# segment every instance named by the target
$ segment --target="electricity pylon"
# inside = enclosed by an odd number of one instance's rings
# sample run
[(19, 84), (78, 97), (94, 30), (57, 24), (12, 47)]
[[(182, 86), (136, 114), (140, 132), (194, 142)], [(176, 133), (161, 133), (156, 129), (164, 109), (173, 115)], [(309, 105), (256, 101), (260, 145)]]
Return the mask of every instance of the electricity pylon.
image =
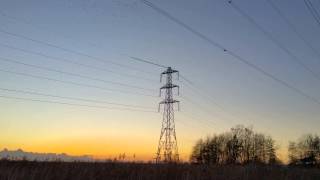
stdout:
[(175, 162), (179, 161), (179, 158), (177, 142), (175, 127), (174, 116), (174, 104), (178, 103), (178, 110), (179, 108), (179, 101), (173, 99), (173, 89), (177, 87), (178, 93), (179, 96), (179, 86), (174, 84), (172, 84), (172, 74), (177, 73), (179, 79), (179, 72), (176, 70), (174, 70), (170, 67), (168, 67), (166, 71), (162, 72), (160, 78), (160, 82), (162, 81), (162, 77), (166, 75), (166, 84), (161, 87), (160, 90), (160, 97), (161, 95), (163, 90), (165, 90), (165, 95), (164, 100), (159, 103), (159, 107), (158, 111), (160, 111), (160, 108), (162, 104), (163, 106), (163, 114), (162, 127), (159, 140), (156, 161), (156, 163), (164, 162), (165, 163)]

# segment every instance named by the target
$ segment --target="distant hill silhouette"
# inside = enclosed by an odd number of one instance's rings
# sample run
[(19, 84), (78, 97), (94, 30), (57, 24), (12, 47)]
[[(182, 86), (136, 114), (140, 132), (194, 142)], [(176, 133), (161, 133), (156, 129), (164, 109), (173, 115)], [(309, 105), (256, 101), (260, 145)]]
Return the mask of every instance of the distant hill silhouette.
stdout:
[(41, 161), (58, 161), (71, 162), (75, 161), (90, 162), (95, 160), (90, 156), (86, 155), (82, 156), (74, 156), (68, 155), (64, 153), (60, 154), (52, 153), (40, 153), (30, 152), (26, 152), (20, 149), (16, 150), (9, 150), (5, 148), (1, 151), (0, 152), (0, 159), (20, 160), (27, 160), (34, 161), (32, 160)]

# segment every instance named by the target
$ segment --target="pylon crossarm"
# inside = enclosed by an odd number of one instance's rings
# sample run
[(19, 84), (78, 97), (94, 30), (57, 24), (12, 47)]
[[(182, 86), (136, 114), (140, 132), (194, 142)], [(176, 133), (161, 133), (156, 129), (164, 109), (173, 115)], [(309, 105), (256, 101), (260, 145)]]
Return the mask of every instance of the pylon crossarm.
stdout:
[(170, 74), (177, 73), (180, 71), (175, 70), (170, 67), (168, 69), (160, 74), (163, 74), (161, 75)]
[(178, 103), (181, 101), (175, 100), (165, 100), (163, 101), (162, 101), (158, 104), (169, 104)]
[(179, 86), (174, 84), (167, 84), (163, 86), (159, 89), (166, 89), (179, 88)]

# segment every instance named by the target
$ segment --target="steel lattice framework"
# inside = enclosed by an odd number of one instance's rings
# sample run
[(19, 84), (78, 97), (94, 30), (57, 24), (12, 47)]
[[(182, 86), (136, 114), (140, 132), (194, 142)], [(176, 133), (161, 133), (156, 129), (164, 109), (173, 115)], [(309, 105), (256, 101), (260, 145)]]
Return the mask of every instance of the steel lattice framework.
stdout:
[(179, 86), (172, 83), (172, 74), (177, 73), (179, 79), (179, 72), (176, 70), (174, 70), (169, 66), (166, 71), (162, 72), (160, 78), (161, 83), (163, 76), (166, 76), (166, 84), (160, 88), (160, 95), (161, 97), (162, 91), (166, 91), (165, 92), (164, 100), (159, 103), (159, 112), (162, 104), (163, 106), (163, 114), (162, 127), (159, 140), (156, 161), (158, 163), (162, 162), (167, 163), (180, 161), (179, 160), (178, 148), (175, 128), (174, 115), (174, 104), (178, 103), (178, 110), (179, 108), (179, 101), (173, 99), (173, 88), (177, 88), (179, 95)]

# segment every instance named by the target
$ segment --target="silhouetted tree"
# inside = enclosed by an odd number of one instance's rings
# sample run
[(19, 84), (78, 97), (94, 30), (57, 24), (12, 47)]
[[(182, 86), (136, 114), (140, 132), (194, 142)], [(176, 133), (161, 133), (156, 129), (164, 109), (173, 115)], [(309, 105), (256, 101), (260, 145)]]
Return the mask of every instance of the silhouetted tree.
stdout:
[(288, 148), (290, 164), (293, 165), (301, 165), (308, 166), (319, 165), (320, 161), (320, 139), (318, 135), (313, 135), (309, 134), (301, 137), (295, 142), (290, 142)]
[(191, 161), (195, 163), (210, 164), (243, 164), (253, 162), (265, 163), (265, 164), (277, 162), (276, 153), (275, 142), (270, 136), (266, 136), (260, 133), (255, 133), (251, 128), (238, 125), (233, 128), (228, 132), (222, 134), (209, 137), (204, 140), (200, 140), (194, 145), (191, 157)]

